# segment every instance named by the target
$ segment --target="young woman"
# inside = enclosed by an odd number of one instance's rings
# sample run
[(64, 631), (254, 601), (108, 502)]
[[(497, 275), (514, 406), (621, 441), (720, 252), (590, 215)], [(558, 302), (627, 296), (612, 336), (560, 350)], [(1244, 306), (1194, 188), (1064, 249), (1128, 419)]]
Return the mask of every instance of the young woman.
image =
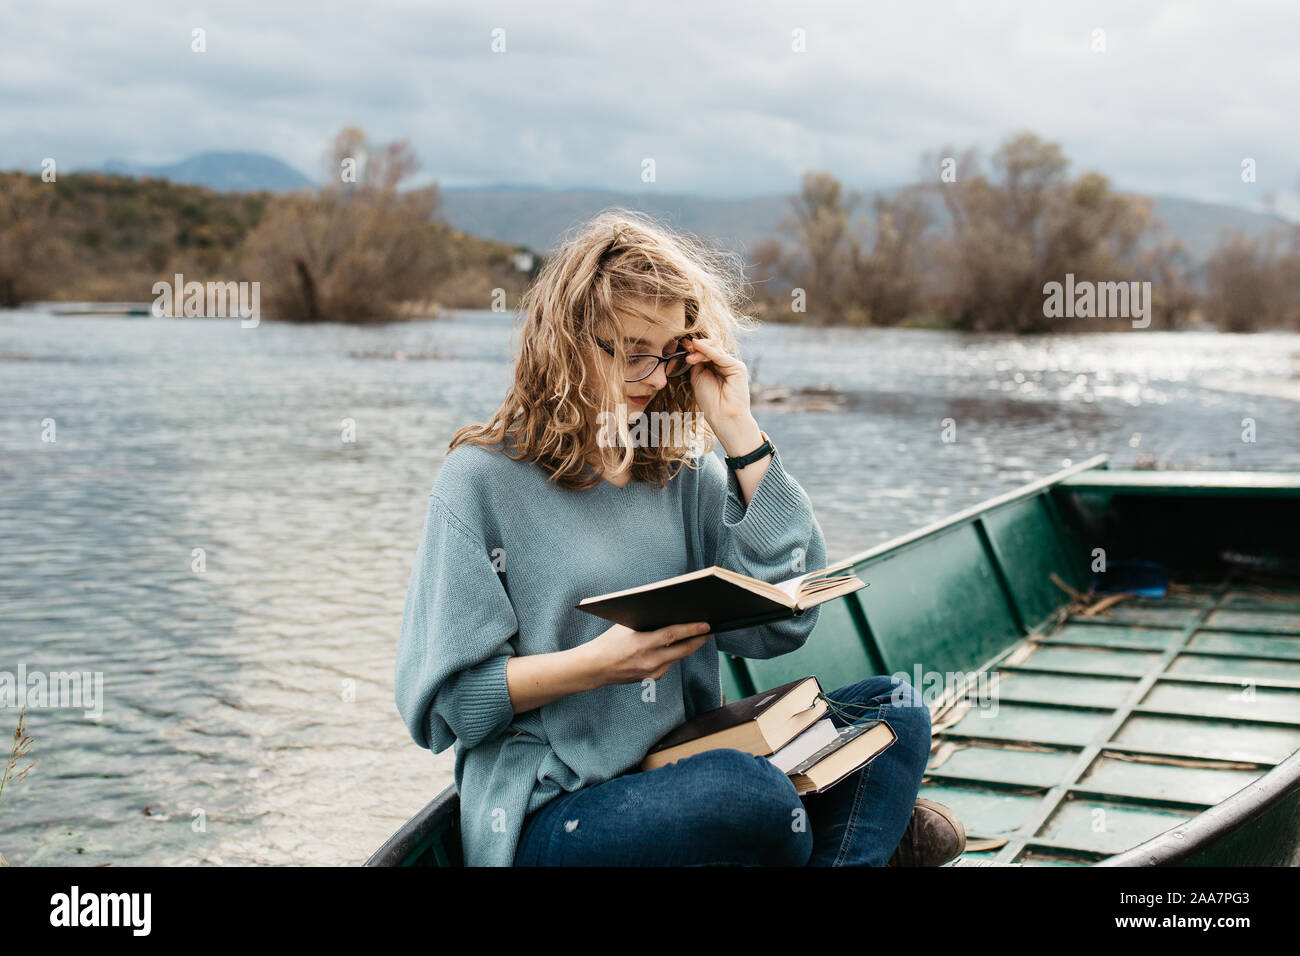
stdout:
[[(705, 622), (637, 633), (574, 609), (580, 600), (718, 564), (771, 582), (826, 565), (823, 536), (812, 507), (750, 411), (747, 369), (733, 354), (736, 337), (753, 323), (736, 312), (740, 288), (731, 259), (634, 213), (618, 210), (598, 216), (549, 260), (521, 303), (523, 333), (511, 389), (490, 421), (458, 430), (430, 495), (424, 530), (409, 584), (396, 667), (396, 703), (416, 742), (438, 754), (455, 744), (455, 778), (461, 806), (461, 839), (467, 865), (870, 865), (943, 863), (962, 852), (964, 832), (949, 810), (916, 798), (930, 747), (929, 710), (906, 682), (875, 676), (829, 693), (856, 719), (885, 719), (900, 737), (882, 756), (826, 792), (799, 797), (790, 779), (764, 758), (729, 749), (711, 750), (645, 773), (637, 770), (649, 747), (676, 726), (722, 703), (718, 652), (766, 659), (800, 648), (817, 622), (817, 608), (793, 620), (713, 635)], [(728, 464), (711, 451), (720, 443)]]

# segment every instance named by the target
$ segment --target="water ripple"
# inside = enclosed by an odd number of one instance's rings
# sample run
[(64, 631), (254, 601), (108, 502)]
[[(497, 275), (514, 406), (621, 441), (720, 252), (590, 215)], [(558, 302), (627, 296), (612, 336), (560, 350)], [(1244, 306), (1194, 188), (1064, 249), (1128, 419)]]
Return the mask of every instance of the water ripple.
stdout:
[[(511, 327), (503, 315), (473, 312), (447, 321), (350, 328), (142, 319), (56, 318), (18, 311), (0, 319), (0, 542), (0, 670), (102, 672), (103, 715), (95, 721), (76, 708), (29, 711), (39, 767), (0, 804), (0, 848), (15, 864), (358, 864), (399, 824), (451, 782), (452, 753), (432, 757), (412, 744), (392, 702), (393, 658), (406, 587), (430, 489), (455, 428), (489, 416), (508, 385)], [(746, 340), (743, 355), (760, 386), (835, 396), (820, 407), (760, 407), (757, 415), (812, 498), (832, 557), (845, 556), (1102, 450), (1120, 467), (1148, 456), (1167, 466), (1250, 469), (1300, 467), (1295, 385), (1300, 371), (1300, 337), (1141, 333), (1025, 339), (905, 330), (803, 329), (777, 326)], [(1244, 418), (1255, 421), (1256, 442), (1241, 441)], [(56, 442), (41, 441), (47, 418), (56, 426)], [(342, 440), (346, 421), (355, 425), (355, 442)]]

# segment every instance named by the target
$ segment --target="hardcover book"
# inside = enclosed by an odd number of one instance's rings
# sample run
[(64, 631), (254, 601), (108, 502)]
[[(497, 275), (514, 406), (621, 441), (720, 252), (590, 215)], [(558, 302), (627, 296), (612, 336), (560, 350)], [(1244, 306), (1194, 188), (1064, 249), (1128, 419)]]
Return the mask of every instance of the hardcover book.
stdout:
[(815, 675), (791, 682), (699, 715), (671, 732), (655, 744), (644, 758), (641, 770), (651, 770), (713, 749), (734, 749), (765, 757), (789, 777), (800, 795), (825, 791), (872, 760), (895, 742), (897, 736), (886, 722), (866, 719), (838, 729), (827, 715), (828, 706)]
[(739, 629), (799, 616), (809, 608), (868, 586), (852, 573), (834, 574), (851, 566), (852, 560), (847, 561), (772, 584), (725, 568), (715, 566), (638, 587), (587, 598), (577, 604), (577, 608), (612, 622), (640, 631), (654, 630), (671, 625), (703, 621), (709, 622), (714, 633)]

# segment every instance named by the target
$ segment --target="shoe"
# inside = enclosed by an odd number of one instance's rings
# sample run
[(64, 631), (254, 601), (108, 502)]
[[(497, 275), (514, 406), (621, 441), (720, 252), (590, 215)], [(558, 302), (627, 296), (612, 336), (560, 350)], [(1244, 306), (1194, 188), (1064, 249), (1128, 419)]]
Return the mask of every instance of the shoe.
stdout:
[(953, 811), (945, 805), (926, 798), (918, 798), (910, 820), (899, 843), (886, 866), (913, 867), (941, 866), (961, 856), (966, 847), (966, 837), (964, 825)]

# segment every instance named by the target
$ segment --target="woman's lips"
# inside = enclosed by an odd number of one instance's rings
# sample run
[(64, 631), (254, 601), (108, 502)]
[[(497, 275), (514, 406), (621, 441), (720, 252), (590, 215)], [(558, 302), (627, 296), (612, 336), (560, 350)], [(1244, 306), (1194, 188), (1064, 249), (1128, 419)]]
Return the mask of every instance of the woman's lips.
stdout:
[(647, 405), (652, 396), (629, 396), (631, 403), (641, 406)]

